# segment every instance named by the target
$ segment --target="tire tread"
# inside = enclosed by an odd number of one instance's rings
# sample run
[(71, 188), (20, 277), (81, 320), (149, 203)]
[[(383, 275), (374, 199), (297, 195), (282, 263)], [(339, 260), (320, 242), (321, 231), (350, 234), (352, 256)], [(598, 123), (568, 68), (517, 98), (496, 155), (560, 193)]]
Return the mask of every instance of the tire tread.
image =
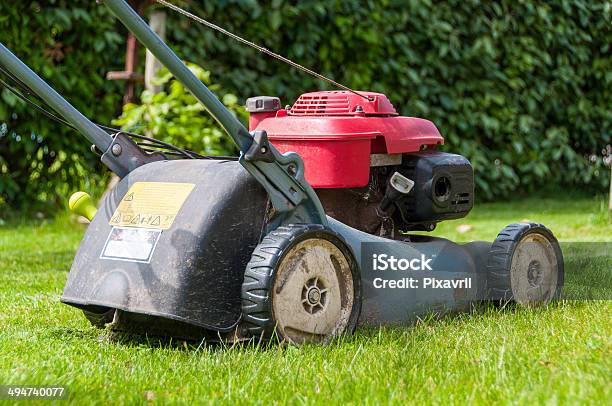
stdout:
[(522, 222), (508, 225), (498, 234), (489, 251), (487, 266), (487, 282), (488, 298), (492, 300), (501, 301), (506, 301), (513, 300), (513, 295), (511, 287), (511, 263), (515, 248), (517, 243), (530, 231), (539, 230), (550, 237), (552, 242), (556, 243), (553, 233), (542, 224), (531, 222)]

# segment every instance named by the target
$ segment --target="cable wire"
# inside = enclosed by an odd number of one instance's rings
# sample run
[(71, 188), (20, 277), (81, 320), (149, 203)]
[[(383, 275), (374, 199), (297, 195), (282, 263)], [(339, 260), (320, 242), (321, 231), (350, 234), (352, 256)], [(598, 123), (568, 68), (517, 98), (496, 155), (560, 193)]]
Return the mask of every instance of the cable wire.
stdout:
[(368, 96), (358, 92), (323, 75), (301, 65), (289, 59), (271, 51), (264, 47), (243, 38), (181, 8), (164, 0), (154, 0), (159, 4), (175, 11), (197, 22), (221, 33), (231, 38), (255, 49), (261, 52), (279, 60), (293, 67), (301, 70), (317, 78), (332, 84), (337, 87), (355, 94), (367, 100), (372, 100)]
[[(212, 156), (204, 155), (188, 150), (180, 148), (172, 144), (150, 137), (126, 131), (116, 128), (108, 126), (97, 124), (96, 125), (111, 135), (122, 133), (130, 137), (142, 141), (135, 141), (138, 146), (142, 145), (147, 152), (158, 152), (168, 155), (185, 157), (191, 159), (217, 159), (236, 160), (238, 157), (220, 156)], [(55, 113), (49, 110), (54, 110), (24, 84), (16, 78), (0, 64), (0, 72), (10, 79), (15, 85), (14, 87), (0, 77), (0, 85), (5, 88), (33, 108), (47, 117), (73, 130), (78, 131), (73, 125)], [(33, 96), (41, 103), (39, 104), (31, 100), (28, 96)], [(25, 97), (24, 93), (29, 95)], [(45, 106), (44, 108), (40, 104)]]

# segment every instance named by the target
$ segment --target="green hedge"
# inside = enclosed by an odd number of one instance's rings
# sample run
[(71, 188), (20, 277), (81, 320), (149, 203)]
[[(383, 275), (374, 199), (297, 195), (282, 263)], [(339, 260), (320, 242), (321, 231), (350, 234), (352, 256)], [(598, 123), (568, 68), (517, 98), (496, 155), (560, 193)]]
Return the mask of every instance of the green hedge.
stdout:
[[(10, 2), (4, 1), (0, 7), (0, 41), (4, 44), (63, 95), (84, 114), (101, 122), (109, 123), (120, 110), (122, 95), (122, 84), (105, 80), (106, 71), (121, 69), (123, 63), (124, 35), (117, 33), (115, 21), (107, 10), (93, 1), (58, 0), (33, 2), (26, 1)], [(104, 170), (97, 157), (89, 152), (89, 146), (79, 134), (55, 123), (30, 108), (4, 89), (0, 96), (0, 207), (5, 208), (1, 203), (23, 210), (53, 210), (63, 206), (69, 193), (79, 189), (99, 190), (104, 183)]]
[[(402, 114), (424, 117), (435, 122), (447, 140), (447, 149), (466, 155), (476, 167), (478, 192), (481, 199), (501, 198), (518, 193), (526, 194), (543, 187), (576, 188), (605, 193), (610, 171), (603, 164), (605, 149), (611, 142), (612, 69), (609, 56), (612, 39), (612, 7), (608, 1), (506, 1), (492, 2), (471, 0), (440, 2), (410, 0), (396, 1), (388, 0), (284, 1), (258, 2), (254, 0), (176, 1), (200, 16), (355, 88), (385, 92)], [(107, 70), (120, 68), (124, 50), (114, 24), (103, 6), (96, 6), (93, 0), (63, 1), (38, 2), (41, 12), (35, 13), (33, 5), (4, 5), (0, 18), (0, 38), (62, 91), (86, 114), (106, 122), (116, 113), (122, 88), (102, 79)], [(1, 179), (2, 195), (10, 204), (22, 204), (13, 192), (19, 188), (28, 196), (47, 191), (46, 199), (56, 195), (55, 185), (74, 184), (73, 174), (100, 167), (85, 155), (82, 143), (74, 143), (74, 135), (51, 124), (20, 106), (0, 106), (0, 123), (14, 111), (18, 118), (9, 120), (9, 129), (0, 139)], [(241, 98), (262, 94), (279, 96), (288, 104), (302, 92), (326, 88), (325, 84), (169, 11), (169, 41), (182, 57), (210, 70), (214, 81)], [(66, 56), (59, 62), (43, 55), (60, 41)], [(13, 131), (22, 136), (21, 144), (10, 139)], [(43, 141), (29, 142), (30, 130)], [(27, 176), (37, 164), (37, 180)], [(65, 160), (57, 162), (63, 150)]]

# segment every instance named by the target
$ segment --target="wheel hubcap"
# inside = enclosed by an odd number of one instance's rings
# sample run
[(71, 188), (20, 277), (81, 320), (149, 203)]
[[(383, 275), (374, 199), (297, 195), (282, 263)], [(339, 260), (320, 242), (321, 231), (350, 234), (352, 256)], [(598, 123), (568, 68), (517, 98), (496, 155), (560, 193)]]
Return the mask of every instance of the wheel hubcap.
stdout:
[(344, 332), (349, 322), (354, 302), (353, 279), (349, 263), (341, 250), (329, 240), (313, 238), (298, 243), (287, 252), (278, 267), (272, 290), (272, 309), (278, 332), (285, 338), (294, 343), (315, 342), (323, 342)]
[(320, 278), (316, 277), (312, 278), (305, 283), (302, 292), (302, 302), (304, 309), (308, 312), (312, 314), (324, 309), (328, 290), (319, 279)]
[(513, 296), (517, 303), (524, 305), (531, 305), (549, 301), (553, 296), (556, 290), (557, 286), (558, 263), (554, 249), (550, 241), (544, 236), (537, 233), (533, 233), (528, 235), (518, 243), (512, 258), (511, 271), (511, 281)]

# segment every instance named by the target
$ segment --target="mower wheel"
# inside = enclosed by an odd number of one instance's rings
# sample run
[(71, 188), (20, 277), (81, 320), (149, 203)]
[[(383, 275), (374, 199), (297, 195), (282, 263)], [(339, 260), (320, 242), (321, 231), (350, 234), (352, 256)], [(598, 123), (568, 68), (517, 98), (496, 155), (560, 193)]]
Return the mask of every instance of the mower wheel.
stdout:
[(564, 263), (562, 253), (557, 240), (549, 229), (542, 225), (534, 223), (514, 223), (504, 228), (493, 243), (488, 255), (487, 276), (488, 298), (498, 301), (504, 301), (513, 300), (522, 306), (531, 306), (548, 303), (552, 300), (559, 298), (564, 280)]
[(243, 320), (250, 335), (263, 338), (276, 337), (294, 344), (314, 343), (326, 343), (338, 336), (352, 333), (356, 325), (361, 305), (360, 279), (357, 264), (351, 251), (339, 235), (321, 225), (290, 225), (285, 227), (280, 227), (268, 234), (255, 249), (246, 268), (242, 290), (242, 304)]
[(100, 312), (95, 312), (87, 310), (82, 310), (84, 315), (91, 324), (95, 327), (100, 328), (104, 328), (106, 324), (112, 323), (114, 317), (115, 309), (108, 309)]

